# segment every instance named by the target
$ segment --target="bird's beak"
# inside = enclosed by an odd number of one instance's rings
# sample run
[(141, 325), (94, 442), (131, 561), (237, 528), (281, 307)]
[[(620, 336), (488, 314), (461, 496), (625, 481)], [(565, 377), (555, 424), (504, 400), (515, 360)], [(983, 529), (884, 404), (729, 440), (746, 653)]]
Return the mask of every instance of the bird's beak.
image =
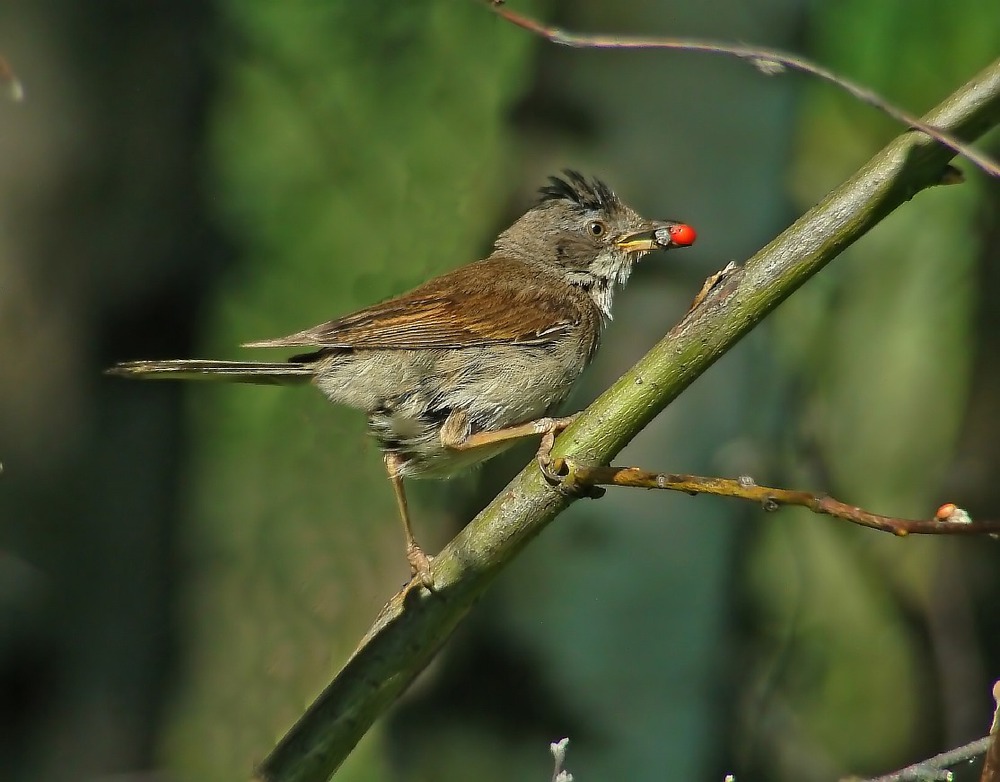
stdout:
[(689, 246), (694, 243), (697, 235), (692, 227), (683, 223), (672, 221), (659, 221), (650, 224), (647, 228), (621, 237), (616, 242), (617, 247), (629, 253), (643, 253), (658, 249)]

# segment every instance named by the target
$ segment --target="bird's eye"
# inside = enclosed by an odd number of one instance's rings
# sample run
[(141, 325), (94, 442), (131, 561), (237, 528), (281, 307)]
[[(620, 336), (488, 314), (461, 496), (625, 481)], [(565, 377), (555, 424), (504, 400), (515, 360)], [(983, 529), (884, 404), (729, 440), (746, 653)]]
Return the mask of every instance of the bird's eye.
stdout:
[(606, 232), (606, 225), (600, 221), (591, 221), (588, 226), (588, 230), (593, 237), (602, 237)]

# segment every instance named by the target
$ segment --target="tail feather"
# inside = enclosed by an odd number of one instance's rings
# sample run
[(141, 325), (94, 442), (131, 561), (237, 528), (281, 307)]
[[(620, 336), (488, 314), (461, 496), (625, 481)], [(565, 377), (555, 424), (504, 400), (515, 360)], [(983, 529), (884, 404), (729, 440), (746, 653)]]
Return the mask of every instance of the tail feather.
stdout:
[(310, 365), (298, 362), (275, 363), (242, 361), (182, 360), (134, 361), (120, 363), (106, 370), (106, 374), (134, 379), (199, 380), (212, 380), (236, 383), (265, 384), (289, 384), (309, 382), (313, 375), (313, 370)]

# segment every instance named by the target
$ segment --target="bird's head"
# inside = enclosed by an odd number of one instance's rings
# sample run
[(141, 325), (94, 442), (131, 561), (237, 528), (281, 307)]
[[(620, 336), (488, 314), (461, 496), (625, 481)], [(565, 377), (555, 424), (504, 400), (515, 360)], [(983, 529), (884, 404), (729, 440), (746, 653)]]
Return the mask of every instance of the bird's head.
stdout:
[(614, 287), (627, 281), (636, 262), (650, 251), (691, 245), (697, 237), (693, 228), (677, 221), (645, 219), (620, 200), (610, 188), (598, 179), (589, 180), (575, 171), (565, 171), (563, 177), (550, 177), (549, 184), (541, 189), (538, 202), (497, 238), (496, 251), (534, 263), (556, 272), (569, 283), (587, 290), (606, 317), (610, 318)]

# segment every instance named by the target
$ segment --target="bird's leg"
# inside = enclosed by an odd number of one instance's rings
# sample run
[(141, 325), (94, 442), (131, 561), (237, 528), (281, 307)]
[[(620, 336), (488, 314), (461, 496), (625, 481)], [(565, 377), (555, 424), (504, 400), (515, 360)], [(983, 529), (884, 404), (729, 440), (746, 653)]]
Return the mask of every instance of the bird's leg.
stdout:
[(544, 473), (549, 464), (551, 452), (556, 435), (573, 423), (579, 414), (558, 418), (547, 417), (514, 426), (496, 430), (471, 433), (467, 415), (459, 411), (453, 411), (448, 417), (442, 427), (440, 435), (442, 443), (447, 447), (456, 450), (467, 450), (492, 444), (541, 434), (542, 438), (537, 453), (537, 460)]
[(572, 470), (566, 470), (570, 463), (562, 458), (553, 461), (551, 454), (556, 436), (579, 417), (579, 413), (560, 418), (542, 418), (522, 424), (497, 430), (471, 433), (467, 415), (459, 411), (453, 411), (446, 420), (440, 432), (441, 441), (446, 447), (458, 450), (466, 450), (509, 440), (542, 434), (536, 457), (539, 468), (546, 479), (565, 495), (576, 498), (581, 497), (600, 498), (607, 491), (601, 486), (581, 486), (573, 480)]
[(406, 588), (407, 592), (415, 586), (425, 586), (429, 591), (434, 591), (433, 577), (430, 571), (431, 558), (426, 555), (417, 543), (413, 534), (408, 510), (408, 506), (400, 470), (403, 461), (397, 454), (385, 453), (384, 461), (395, 495), (399, 512), (403, 523), (406, 546), (406, 555), (412, 571), (411, 583)]
[(546, 441), (550, 452), (556, 434), (566, 428), (577, 418), (578, 414), (560, 418), (547, 417), (506, 428), (472, 433), (469, 429), (467, 416), (463, 413), (456, 411), (451, 413), (442, 428), (440, 435), (443, 446), (456, 450), (469, 450), (501, 442), (543, 434), (543, 448)]

